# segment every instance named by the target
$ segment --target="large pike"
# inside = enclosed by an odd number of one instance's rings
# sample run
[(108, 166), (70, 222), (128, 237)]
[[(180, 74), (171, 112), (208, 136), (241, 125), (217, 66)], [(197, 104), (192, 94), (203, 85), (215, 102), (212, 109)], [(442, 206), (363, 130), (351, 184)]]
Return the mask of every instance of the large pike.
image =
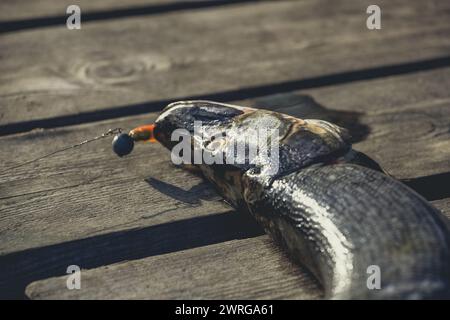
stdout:
[[(194, 130), (194, 121), (202, 121), (203, 135), (212, 136), (222, 132), (224, 138), (214, 146), (214, 152), (228, 153), (233, 141), (245, 139), (251, 144), (253, 139), (247, 139), (253, 130), (263, 127), (278, 129), (279, 155), (279, 165), (277, 170), (268, 170), (272, 164), (269, 160), (243, 164), (199, 164), (195, 165), (229, 203), (238, 210), (250, 213), (278, 243), (282, 245), (293, 259), (305, 266), (321, 281), (327, 298), (348, 299), (405, 299), (448, 298), (450, 294), (450, 238), (448, 228), (440, 213), (421, 196), (400, 182), (385, 174), (375, 162), (365, 155), (352, 149), (347, 131), (331, 123), (319, 120), (304, 120), (271, 111), (248, 108), (206, 101), (185, 101), (173, 103), (166, 107), (153, 125), (132, 130), (129, 135), (136, 141), (154, 138), (171, 151), (176, 144), (170, 137), (176, 129), (186, 129), (200, 148), (208, 148)], [(368, 287), (368, 280), (373, 270), (380, 270), (381, 289)]]

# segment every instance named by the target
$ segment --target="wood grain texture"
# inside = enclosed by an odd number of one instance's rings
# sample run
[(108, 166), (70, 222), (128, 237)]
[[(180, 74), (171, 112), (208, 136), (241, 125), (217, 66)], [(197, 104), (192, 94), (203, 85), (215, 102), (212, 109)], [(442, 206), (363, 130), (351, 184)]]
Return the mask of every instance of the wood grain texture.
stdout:
[[(322, 291), (320, 286), (306, 270), (292, 263), (273, 243), (268, 236), (264, 235), (249, 239), (228, 241), (223, 243), (135, 260), (92, 269), (82, 270), (82, 289), (69, 291), (66, 286), (67, 276), (60, 276), (34, 282), (26, 287), (26, 296), (32, 299), (180, 299), (322, 299)], [(450, 226), (450, 198), (431, 202), (447, 217)]]
[[(184, 260), (187, 274), (195, 270), (197, 254), (212, 255), (216, 252), (226, 252), (236, 238), (243, 244), (250, 240), (251, 245), (240, 247), (240, 256), (253, 255), (255, 236), (259, 238), (261, 231), (251, 222), (238, 215), (229, 214), (229, 209), (201, 179), (172, 166), (167, 151), (157, 144), (142, 144), (129, 156), (122, 159), (115, 158), (110, 149), (110, 140), (96, 142), (39, 162), (0, 174), (0, 223), (2, 277), (0, 287), (11, 288), (13, 278), (15, 294), (22, 294), (26, 285), (36, 280), (64, 275), (66, 266), (75, 262), (97, 275), (91, 279), (99, 291), (95, 294), (94, 284), (88, 293), (79, 292), (79, 297), (110, 297), (99, 286), (95, 279), (108, 264), (120, 264), (117, 273), (140, 268), (140, 274), (157, 272), (150, 268), (162, 253), (166, 262), (181, 249), (192, 259)], [(434, 71), (314, 90), (266, 97), (257, 100), (239, 102), (278, 110), (297, 116), (326, 118), (346, 123), (355, 130), (368, 131), (355, 146), (375, 157), (388, 171), (403, 178), (415, 178), (427, 175), (449, 172), (448, 152), (450, 141), (448, 128), (450, 124), (448, 91), (436, 89), (449, 83), (448, 69)], [(55, 149), (93, 136), (113, 127), (129, 128), (153, 121), (156, 115), (150, 114), (145, 116), (129, 117), (124, 119), (9, 136), (0, 138), (3, 150), (2, 157), (6, 167)], [(311, 277), (297, 268), (286, 267), (294, 277), (283, 278), (289, 285), (289, 289), (278, 291), (270, 286), (284, 276), (277, 271), (265, 273), (267, 279), (259, 284), (249, 279), (253, 287), (240, 296), (238, 291), (225, 290), (223, 295), (213, 290), (200, 297), (270, 297), (269, 292), (274, 292), (273, 297), (313, 298), (317, 292), (291, 289), (301, 282), (310, 289)], [(143, 284), (125, 285), (130, 279), (118, 282), (122, 293), (116, 292), (117, 297), (183, 297), (197, 294), (196, 286), (206, 289), (209, 276), (205, 270), (205, 280), (202, 276), (180, 283), (185, 289), (178, 291), (168, 289), (169, 284), (158, 284), (161, 291), (148, 289), (149, 282), (133, 280)], [(44, 280), (28, 290), (31, 297), (55, 297)], [(217, 287), (223, 288), (229, 286), (229, 279), (237, 266), (233, 265), (215, 280)], [(271, 256), (264, 267), (272, 271), (271, 261), (281, 254), (262, 245), (260, 253)], [(389, 93), (395, 105), (383, 106), (384, 97), (377, 94), (393, 87), (402, 88)], [(74, 297), (77, 292), (63, 293), (55, 288), (55, 292), (65, 297)], [(179, 256), (175, 256), (173, 268), (179, 268)], [(446, 205), (443, 199), (439, 204), (449, 214)], [(128, 270), (126, 259), (134, 261)], [(55, 286), (62, 278), (48, 282)], [(409, 93), (411, 88), (415, 88), (413, 98)], [(223, 268), (222, 261), (215, 268)], [(213, 258), (205, 265), (214, 264)]]
[[(151, 225), (171, 221), (174, 217), (187, 218), (228, 211), (228, 207), (219, 200), (214, 198), (215, 194), (201, 179), (173, 166), (170, 161), (170, 155), (158, 144), (137, 145), (132, 156), (120, 159), (111, 152), (111, 138), (83, 146), (42, 161), (7, 172), (2, 172), (0, 189), (2, 225), (6, 233), (2, 234), (1, 252), (6, 253), (54, 243), (82, 238), (86, 236), (128, 228)], [(47, 131), (39, 131), (24, 135), (5, 137), (12, 145), (21, 145), (20, 149), (5, 147), (6, 154), (12, 151), (13, 159), (28, 159), (64, 145), (69, 145), (104, 132), (112, 126), (132, 127), (132, 123), (136, 124), (154, 120), (155, 114), (139, 119), (129, 119), (117, 122), (77, 127), (69, 127), (61, 130)], [(156, 179), (179, 188), (174, 191), (163, 185), (158, 192), (147, 180)], [(15, 232), (7, 232), (10, 222), (15, 224)], [(59, 232), (72, 224), (72, 232)]]
[[(32, 244), (39, 246), (82, 237), (79, 231), (61, 234), (54, 231), (65, 225), (68, 218), (77, 225), (87, 228), (86, 234), (94, 234), (123, 223), (130, 223), (129, 227), (139, 226), (144, 215), (146, 224), (154, 220), (155, 224), (163, 222), (166, 216), (172, 216), (181, 209), (180, 216), (187, 216), (186, 210), (191, 212), (189, 216), (212, 212), (223, 212), (228, 209), (213, 196), (213, 192), (200, 179), (170, 165), (170, 156), (159, 144), (139, 144), (130, 156), (120, 159), (111, 152), (110, 140), (105, 139), (14, 170), (0, 173), (1, 218), (5, 227), (22, 217), (22, 223), (14, 232), (23, 232), (23, 236), (34, 237), (28, 241), (18, 241), (14, 244), (5, 240), (0, 244), (3, 253), (26, 249)], [(450, 171), (448, 153), (450, 141), (449, 136), (448, 91), (441, 92), (436, 101), (427, 98), (429, 93), (424, 91), (424, 97), (412, 99), (403, 90), (391, 95), (393, 100), (397, 100), (399, 112), (393, 107), (364, 112), (377, 98), (377, 91), (393, 86), (399, 87), (418, 78), (436, 79), (430, 86), (448, 83), (450, 76), (444, 78), (439, 75), (450, 74), (445, 70), (372, 81), (357, 86), (345, 85), (334, 91), (327, 89), (311, 91), (311, 97), (295, 93), (283, 96), (273, 96), (253, 102), (242, 102), (248, 105), (257, 104), (264, 107), (271, 107), (296, 116), (332, 118), (337, 122), (347, 121), (357, 129), (361, 128), (370, 131), (363, 141), (356, 143), (355, 148), (366, 152), (377, 160), (392, 174), (401, 178), (413, 178)], [(131, 128), (140, 124), (153, 122), (156, 114), (126, 118), (119, 121), (109, 121), (88, 125), (75, 126), (52, 130), (36, 131), (26, 134), (2, 137), (2, 160), (6, 168), (60, 148), (99, 134), (113, 127)], [(201, 184), (200, 192), (195, 191), (190, 194), (192, 199), (174, 199), (156, 190), (147, 182), (147, 178), (155, 178), (186, 191)], [(354, 105), (342, 106), (341, 91), (359, 102), (361, 113), (348, 111), (357, 109)], [(45, 221), (48, 226), (39, 237), (31, 232), (35, 221)], [(324, 106), (318, 102), (329, 100), (331, 105)], [(193, 200), (198, 195), (204, 200)], [(9, 238), (6, 231), (3, 239)], [(186, 201), (189, 206), (179, 204)], [(332, 102), (333, 93), (337, 98)]]
[(267, 235), (245, 240), (237, 240), (209, 246), (127, 262), (91, 270), (82, 271), (82, 290), (69, 291), (66, 287), (66, 277), (58, 277), (33, 283), (27, 289), (27, 296), (33, 299), (96, 299), (100, 297), (107, 299), (240, 299), (316, 299), (321, 297), (320, 286), (310, 277), (305, 277), (305, 270), (294, 266), (273, 244)]
[[(273, 243), (266, 234), (265, 235), (245, 240), (238, 240), (132, 261), (81, 271), (82, 286), (80, 290), (68, 290), (66, 286), (67, 275), (34, 282), (27, 286), (26, 295), (32, 299), (226, 299), (322, 299), (322, 291), (320, 286), (306, 270), (292, 263)], [(450, 199), (433, 202), (450, 220)]]
[[(234, 90), (312, 78), (326, 75), (445, 56), (450, 55), (450, 39), (447, 35), (450, 28), (450, 4), (445, 1), (383, 1), (379, 3), (383, 9), (383, 29), (374, 33), (366, 28), (366, 9), (370, 1), (280, 1), (256, 3), (195, 11), (175, 12), (148, 17), (138, 17), (116, 21), (111, 20), (83, 25), (82, 30), (68, 31), (64, 25), (1, 35), (0, 48), (2, 62), (0, 66), (0, 125), (104, 109), (112, 109), (155, 101)], [(24, 7), (22, 2), (8, 2), (9, 12)]]
[[(5, 21), (33, 19), (40, 17), (45, 17), (59, 15), (66, 15), (66, 9), (69, 5), (76, 4), (72, 1), (68, 0), (40, 0), (39, 2), (35, 1), (19, 0), (5, 0), (0, 2), (0, 20)], [(119, 9), (123, 9), (131, 7), (140, 7), (156, 5), (164, 5), (179, 2), (176, 0), (128, 0), (125, 4), (123, 1), (113, 0), (92, 1), (90, 0), (77, 0), (76, 3), (82, 10), (82, 12), (102, 11)]]

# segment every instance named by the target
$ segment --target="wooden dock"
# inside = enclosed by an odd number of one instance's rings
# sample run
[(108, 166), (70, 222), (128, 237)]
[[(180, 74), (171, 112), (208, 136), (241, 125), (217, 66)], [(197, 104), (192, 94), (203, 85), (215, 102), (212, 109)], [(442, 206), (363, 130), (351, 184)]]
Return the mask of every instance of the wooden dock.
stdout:
[[(152, 122), (167, 103), (188, 98), (214, 100), (277, 110), (300, 117), (329, 119), (349, 128), (354, 136), (354, 147), (376, 159), (389, 173), (400, 179), (405, 179), (450, 218), (450, 1), (376, 1), (382, 11), (382, 30), (368, 30), (366, 9), (373, 1), (325, 0), (284, 1), (231, 1), (119, 0), (75, 1), (81, 8), (81, 30), (67, 30), (65, 22), (69, 0), (5, 1), (0, 2), (0, 297), (42, 299), (234, 299), (317, 299), (322, 297), (321, 288), (311, 275), (288, 259), (252, 220), (230, 209), (203, 180), (173, 166), (167, 151), (157, 144), (137, 145), (132, 155), (119, 159), (112, 152), (110, 139), (101, 140), (13, 170), (8, 168), (63, 147), (88, 139), (116, 127), (128, 129)], [(81, 266), (81, 290), (67, 290), (66, 270), (69, 265)]]

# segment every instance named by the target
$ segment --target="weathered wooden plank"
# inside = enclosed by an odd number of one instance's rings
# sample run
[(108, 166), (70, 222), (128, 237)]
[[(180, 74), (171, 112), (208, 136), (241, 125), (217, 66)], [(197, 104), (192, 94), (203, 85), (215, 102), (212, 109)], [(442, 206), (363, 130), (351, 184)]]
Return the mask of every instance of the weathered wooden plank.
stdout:
[[(169, 155), (158, 144), (137, 145), (134, 154), (126, 158), (120, 159), (113, 154), (111, 148), (111, 139), (89, 144), (37, 163), (7, 172), (2, 172), (0, 179), (0, 207), (2, 226), (1, 252), (6, 253), (59, 242), (72, 240), (95, 234), (142, 226), (146, 226), (171, 221), (174, 217), (187, 218), (228, 211), (228, 207), (214, 197), (215, 193), (201, 179), (175, 167), (171, 164)], [(12, 144), (4, 147), (5, 155), (9, 153), (12, 157), (8, 165), (16, 163), (17, 159), (28, 159), (63, 145), (69, 145), (104, 132), (112, 126), (132, 127), (132, 123), (154, 120), (155, 114), (145, 118), (124, 120), (112, 123), (100, 123), (96, 125), (72, 127), (53, 131), (38, 131), (29, 134), (5, 137), (3, 141)], [(156, 179), (178, 187), (177, 191), (170, 190), (171, 197), (167, 195), (167, 187), (162, 186), (158, 192), (147, 180)], [(20, 151), (12, 145), (21, 145)], [(60, 233), (68, 228), (72, 230)]]
[(1, 265), (2, 277), (0, 281), (0, 297), (23, 297), (25, 285), (35, 280), (64, 274), (68, 266), (74, 264), (89, 269), (129, 260), (134, 260), (192, 248), (196, 248), (231, 240), (248, 238), (264, 234), (252, 219), (235, 212), (226, 212), (220, 214), (200, 215), (196, 217), (185, 218), (180, 216), (174, 221), (152, 226), (142, 226), (138, 228), (126, 228), (122, 225), (123, 230), (89, 237), (4, 255), (1, 258)]
[[(443, 56), (450, 54), (449, 24), (450, 4), (444, 1), (383, 1), (379, 3), (383, 10), (383, 30), (371, 31), (365, 27), (366, 9), (370, 1), (318, 1), (283, 1), (256, 3), (197, 11), (177, 12), (155, 16), (86, 24), (80, 31), (67, 31), (64, 26), (1, 35), (0, 48), (2, 60), (0, 67), (0, 124), (86, 112), (157, 101), (216, 92), (225, 100), (230, 100), (229, 96), (219, 94), (237, 90), (230, 99), (239, 97), (239, 90), (243, 88), (281, 83), (331, 74)], [(252, 94), (265, 94), (262, 89)]]
[[(27, 287), (26, 294), (30, 299), (278, 299), (315, 299), (323, 297), (319, 286), (308, 273), (300, 267), (292, 265), (289, 259), (273, 245), (267, 235), (250, 239), (231, 241), (219, 244), (112, 265), (91, 270), (81, 270), (81, 290), (68, 290), (66, 286), (67, 275), (34, 282)], [(450, 199), (432, 202), (450, 218)]]
[[(220, 231), (221, 223), (216, 223), (222, 216), (232, 226), (236, 225), (236, 219), (224, 214), (229, 210), (200, 179), (171, 166), (167, 153), (157, 144), (138, 145), (131, 156), (121, 159), (115, 158), (110, 150), (110, 141), (91, 143), (83, 147), (28, 166), (0, 173), (0, 264), (3, 268), (1, 283), (12, 290), (23, 290), (25, 285), (35, 280), (63, 274), (68, 264), (79, 259), (87, 269), (131, 259), (139, 259), (161, 253), (180, 250), (180, 243), (188, 243), (193, 241), (179, 230), (199, 230), (193, 248), (239, 237), (253, 237), (251, 224), (245, 224), (241, 235), (232, 232), (233, 227)], [(246, 103), (265, 107), (276, 106), (282, 111), (295, 115), (322, 116), (347, 123), (357, 131), (369, 129), (366, 137), (356, 145), (376, 158), (393, 174), (411, 178), (450, 171), (450, 164), (447, 156), (450, 142), (448, 128), (450, 121), (448, 92), (439, 88), (447, 85), (450, 76), (447, 69), (329, 88), (315, 89), (307, 92), (311, 97), (301, 96), (304, 92), (273, 96)], [(3, 163), (8, 167), (64, 145), (80, 141), (116, 126), (128, 128), (154, 120), (155, 114), (44, 131), (1, 137)], [(203, 221), (172, 229), (170, 223), (181, 223), (194, 217)], [(174, 232), (168, 243), (162, 244), (155, 240), (160, 234), (169, 234)], [(379, 96), (385, 89), (396, 105), (384, 104), (385, 98)], [(154, 236), (145, 234), (153, 228), (167, 230)], [(154, 181), (144, 182), (150, 177), (169, 183), (172, 187)], [(302, 283), (307, 275), (297, 276), (296, 281)], [(214, 233), (204, 232), (213, 227)], [(393, 91), (390, 87), (398, 87), (399, 91)], [(322, 104), (317, 106), (312, 99)], [(144, 229), (142, 233), (134, 231)]]
[[(200, 10), (213, 7), (213, 8), (232, 5), (239, 5), (251, 2), (260, 1), (272, 1), (270, 0), (191, 0), (177, 1), (164, 0), (160, 1), (152, 1), (142, 4), (138, 1), (127, 2), (126, 6), (122, 3), (117, 3), (117, 1), (106, 1), (101, 3), (81, 1), (77, 2), (80, 12), (83, 13), (82, 18), (83, 24), (108, 20), (118, 21), (120, 19), (163, 14), (173, 12), (191, 10)], [(1, 16), (6, 16), (5, 21), (0, 21), (0, 33), (8, 33), (26, 30), (39, 29), (51, 27), (59, 27), (65, 24), (68, 17), (66, 13), (66, 7), (72, 14), (74, 9), (69, 7), (72, 3), (65, 1), (43, 1), (42, 6), (37, 8), (32, 5), (25, 8), (22, 2), (12, 8), (15, 10), (9, 18), (7, 15), (11, 9), (11, 6), (6, 6), (6, 12)], [(30, 15), (31, 9), (37, 9), (34, 15)], [(23, 13), (16, 14), (21, 9), (25, 9)], [(110, 7), (106, 7), (109, 3)]]
[[(68, 0), (61, 0), (57, 1), (53, 0), (42, 0), (38, 2), (34, 1), (18, 0), (5, 0), (0, 2), (0, 21), (8, 21), (32, 19), (40, 17), (44, 17), (62, 15), (62, 16), (66, 15), (66, 8), (71, 5), (76, 4), (72, 1)], [(163, 5), (171, 4), (179, 2), (178, 0), (130, 0), (125, 3), (123, 1), (113, 0), (92, 1), (88, 0), (77, 0), (76, 3), (82, 10), (84, 12), (100, 11), (124, 9), (132, 7), (141, 7)]]
[[(323, 297), (319, 283), (301, 267), (294, 265), (272, 242), (267, 235), (249, 239), (229, 241), (219, 244), (141, 259), (88, 270), (82, 270), (82, 290), (68, 290), (66, 286), (67, 275), (36, 281), (27, 286), (26, 295), (32, 299), (315, 299)], [(450, 198), (431, 202), (450, 220)], [(223, 269), (221, 265), (228, 265)]]
[[(29, 1), (5, 0), (0, 3), (0, 21), (14, 21), (40, 18), (56, 16), (66, 16), (66, 8), (71, 5), (75, 4), (73, 1), (67, 0), (51, 0)], [(151, 7), (167, 6), (172, 4), (187, 3), (191, 3), (194, 1), (181, 0), (130, 0), (125, 3), (123, 1), (113, 0), (91, 1), (93, 0), (77, 0), (76, 5), (78, 5), (81, 9), (82, 13), (101, 12), (124, 9), (125, 10), (131, 8), (140, 8), (145, 9)], [(208, 0), (197, 0), (197, 2), (208, 2)]]
[(321, 288), (311, 277), (305, 277), (305, 270), (292, 265), (288, 258), (274, 246), (268, 236), (262, 236), (250, 239), (230, 241), (219, 244), (117, 264), (92, 270), (82, 270), (82, 290), (67, 290), (65, 277), (57, 277), (33, 283), (27, 288), (27, 296), (32, 299), (99, 299), (263, 299), (316, 299), (321, 297)]

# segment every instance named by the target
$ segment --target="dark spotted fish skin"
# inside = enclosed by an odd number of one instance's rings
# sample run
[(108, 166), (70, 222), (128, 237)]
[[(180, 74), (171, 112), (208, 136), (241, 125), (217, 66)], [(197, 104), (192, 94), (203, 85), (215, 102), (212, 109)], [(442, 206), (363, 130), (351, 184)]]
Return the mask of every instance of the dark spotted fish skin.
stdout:
[[(260, 124), (280, 128), (280, 168), (277, 174), (266, 176), (254, 167), (212, 164), (196, 165), (226, 200), (238, 210), (249, 212), (286, 251), (294, 260), (307, 267), (321, 282), (325, 290), (325, 297), (335, 299), (411, 299), (450, 298), (450, 232), (439, 211), (407, 186), (385, 174), (377, 163), (365, 155), (351, 149), (345, 130), (325, 121), (296, 119), (279, 113), (240, 107), (205, 101), (176, 102), (166, 108), (155, 123), (155, 138), (170, 150), (174, 144), (170, 139), (171, 131), (182, 127), (192, 133), (192, 121), (201, 119), (214, 132), (225, 131), (229, 137), (245, 138), (248, 127)], [(372, 266), (380, 267), (381, 289), (369, 289), (367, 283), (373, 271)]]
[[(260, 221), (273, 238), (283, 245), (294, 259), (306, 266), (321, 279), (328, 298), (347, 299), (407, 299), (448, 298), (450, 285), (450, 241), (448, 232), (439, 212), (419, 195), (401, 183), (380, 172), (352, 164), (337, 164), (313, 166), (275, 180), (270, 188), (264, 191), (262, 198), (252, 206), (251, 210), (256, 219)], [(381, 273), (381, 289), (369, 290), (367, 286), (368, 273), (367, 268), (372, 265), (379, 266)]]

